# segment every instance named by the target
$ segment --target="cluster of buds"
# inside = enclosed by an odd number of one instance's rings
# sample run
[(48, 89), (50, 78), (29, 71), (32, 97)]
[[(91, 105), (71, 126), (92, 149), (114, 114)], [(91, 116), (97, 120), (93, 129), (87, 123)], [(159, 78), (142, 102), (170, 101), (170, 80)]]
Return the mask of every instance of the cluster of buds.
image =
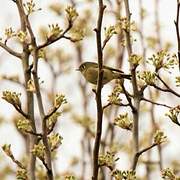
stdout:
[(128, 17), (121, 17), (118, 21), (118, 23), (116, 25), (116, 31), (119, 32), (123, 30), (127, 32), (131, 31), (135, 31), (137, 29), (134, 21), (132, 22), (128, 22), (130, 21), (126, 18)]
[(129, 62), (135, 66), (138, 66), (142, 60), (144, 58), (142, 56), (135, 54), (131, 54), (130, 59), (129, 57)]
[(159, 130), (158, 129), (155, 133), (154, 138), (154, 143), (157, 144), (161, 144), (167, 141), (167, 137), (168, 136), (164, 135), (164, 132)]
[(29, 15), (36, 11), (38, 11), (42, 9), (40, 8), (36, 9), (36, 3), (35, 5), (34, 0), (30, 0), (30, 1), (23, 4), (24, 7), (26, 11), (26, 14)]
[(24, 42), (27, 40), (27, 32), (25, 31), (20, 30), (16, 32), (14, 31), (13, 30), (11, 26), (10, 28), (6, 28), (5, 31), (4, 35), (5, 33), (5, 42), (9, 39), (13, 37), (17, 37), (18, 40), (23, 43)]
[(21, 132), (26, 133), (32, 133), (33, 131), (30, 121), (30, 120), (23, 118), (24, 119), (20, 119), (18, 120), (16, 126), (17, 124), (17, 127)]
[(26, 174), (28, 174), (26, 169), (20, 168), (16, 171), (16, 179), (27, 180), (28, 179), (28, 175)]
[(54, 39), (58, 38), (63, 31), (59, 26), (58, 24), (50, 24), (52, 25), (48, 25), (49, 29), (48, 39), (54, 40)]
[(124, 113), (126, 114), (121, 114), (116, 118), (114, 120), (114, 125), (117, 125), (119, 127), (124, 128), (122, 129), (132, 130), (133, 126), (133, 121), (128, 117), (128, 113)]
[(21, 102), (19, 97), (21, 96), (21, 93), (19, 93), (8, 91), (3, 91), (3, 96), (1, 97), (9, 103), (16, 107), (21, 109)]
[(14, 32), (11, 26), (10, 28), (6, 28), (5, 31), (5, 33), (4, 33), (6, 37), (6, 40), (15, 36), (16, 36), (15, 30)]
[(166, 51), (164, 50), (160, 50), (162, 51), (157, 52), (157, 54), (153, 54), (152, 57), (148, 58), (148, 62), (152, 64), (155, 68), (156, 72), (162, 68), (167, 69), (174, 68), (175, 65), (177, 65), (177, 58), (176, 54), (172, 54), (172, 55)]
[(42, 161), (44, 161), (45, 157), (45, 146), (40, 142), (37, 144), (35, 144), (32, 150), (32, 153), (36, 156)]
[(66, 104), (67, 102), (66, 97), (65, 99), (65, 95), (61, 94), (56, 94), (54, 103), (54, 107), (59, 108), (62, 104)]
[(38, 58), (40, 58), (45, 59), (46, 57), (45, 49), (42, 48), (38, 50)]
[(177, 179), (172, 169), (168, 168), (167, 168), (163, 170), (162, 173), (162, 178), (164, 179), (173, 180), (177, 180)]
[(156, 74), (154, 72), (148, 71), (142, 71), (144, 72), (139, 72), (137, 73), (137, 77), (141, 80), (147, 85), (154, 85), (156, 80)]
[(67, 17), (69, 24), (72, 24), (78, 16), (78, 14), (76, 10), (73, 6), (69, 6), (65, 9), (67, 16)]
[(105, 32), (105, 37), (104, 44), (108, 42), (114, 34), (117, 34), (116, 29), (116, 27), (114, 26), (109, 26), (108, 28), (104, 28)]
[(173, 122), (177, 124), (178, 125), (180, 125), (179, 121), (178, 120), (178, 116), (180, 113), (180, 105), (175, 107), (171, 109), (170, 109), (168, 113), (166, 113), (166, 117), (167, 115), (171, 120)]
[(113, 90), (111, 94), (111, 95), (108, 96), (108, 102), (111, 104), (120, 104), (122, 100), (121, 100), (120, 96), (119, 98), (120, 93), (123, 93), (123, 91), (122, 87), (120, 83), (116, 84), (116, 85)]
[(58, 148), (62, 143), (63, 137), (61, 136), (57, 133), (56, 134), (52, 134), (52, 135), (48, 137), (48, 141), (50, 145), (51, 151), (52, 151)]
[(11, 149), (11, 145), (9, 144), (4, 144), (2, 147), (3, 151), (5, 152), (7, 156), (12, 157), (13, 155)]
[(176, 77), (176, 86), (179, 87), (180, 87), (180, 76)]
[(23, 43), (24, 42), (27, 40), (27, 32), (25, 31), (19, 30), (21, 31), (18, 31), (16, 35), (19, 41)]
[(61, 112), (57, 112), (53, 113), (47, 120), (47, 124), (48, 132), (49, 134), (53, 129), (58, 119), (58, 118), (61, 114)]
[(106, 152), (105, 154), (101, 155), (99, 155), (99, 157), (98, 162), (99, 166), (105, 166), (110, 168), (111, 170), (113, 168), (114, 164), (114, 162), (117, 160), (114, 159), (115, 155), (114, 153), (110, 152)]
[(130, 170), (126, 171), (121, 171), (116, 169), (112, 171), (112, 177), (116, 178), (114, 179), (117, 180), (128, 180), (126, 179), (131, 180), (136, 180), (137, 178), (136, 179), (136, 175), (135, 171)]

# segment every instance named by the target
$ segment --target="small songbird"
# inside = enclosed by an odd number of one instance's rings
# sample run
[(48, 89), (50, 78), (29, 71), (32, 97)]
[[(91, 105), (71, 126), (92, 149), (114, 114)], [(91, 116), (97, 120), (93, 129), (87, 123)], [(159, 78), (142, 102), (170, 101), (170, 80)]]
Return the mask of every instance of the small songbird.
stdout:
[[(96, 85), (97, 84), (98, 74), (98, 64), (94, 62), (83, 62), (79, 67), (77, 70), (81, 72), (85, 79), (89, 82)], [(121, 79), (123, 78), (131, 80), (131, 75), (129, 74), (124, 74), (124, 72), (120, 70), (106, 66), (103, 66), (103, 81), (102, 83), (103, 85), (109, 82), (114, 79)]]

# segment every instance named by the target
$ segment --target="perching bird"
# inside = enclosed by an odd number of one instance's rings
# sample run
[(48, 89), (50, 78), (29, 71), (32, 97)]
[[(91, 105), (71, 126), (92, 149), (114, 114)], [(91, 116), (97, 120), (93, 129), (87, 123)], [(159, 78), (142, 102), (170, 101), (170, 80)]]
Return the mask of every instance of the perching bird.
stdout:
[[(97, 84), (98, 74), (98, 64), (94, 62), (85, 62), (81, 64), (77, 70), (81, 72), (85, 79), (89, 82), (96, 85)], [(106, 66), (103, 66), (103, 81), (102, 83), (103, 85), (109, 82), (114, 79), (120, 79), (124, 78), (127, 79), (131, 79), (131, 75), (129, 74), (124, 74), (124, 72), (120, 70)]]

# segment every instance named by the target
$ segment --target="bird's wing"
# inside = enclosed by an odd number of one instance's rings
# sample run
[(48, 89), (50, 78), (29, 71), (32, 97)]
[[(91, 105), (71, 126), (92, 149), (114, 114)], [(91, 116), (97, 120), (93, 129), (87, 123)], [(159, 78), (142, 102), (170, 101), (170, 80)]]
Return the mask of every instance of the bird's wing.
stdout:
[(118, 69), (117, 69), (107, 66), (104, 65), (103, 68), (108, 69), (112, 71), (115, 71), (120, 73), (124, 73), (124, 72)]
[[(118, 69), (114, 68), (104, 65), (103, 64), (103, 68), (108, 69), (112, 71), (119, 72), (120, 73), (124, 73), (124, 72)], [(92, 65), (93, 63), (93, 67), (98, 69), (98, 64), (94, 62), (91, 62)]]

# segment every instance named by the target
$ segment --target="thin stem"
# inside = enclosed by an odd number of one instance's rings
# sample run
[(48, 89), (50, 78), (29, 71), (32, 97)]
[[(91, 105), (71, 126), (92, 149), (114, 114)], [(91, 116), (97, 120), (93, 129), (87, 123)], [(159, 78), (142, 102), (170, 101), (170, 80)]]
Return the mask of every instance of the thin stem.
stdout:
[(53, 175), (51, 159), (51, 152), (48, 141), (48, 132), (46, 120), (44, 110), (42, 99), (41, 92), (40, 93), (39, 79), (37, 73), (38, 57), (38, 53), (37, 49), (35, 49), (33, 55), (34, 60), (33, 75), (34, 83), (36, 91), (36, 95), (39, 109), (41, 120), (42, 118), (42, 132), (43, 130), (42, 139), (43, 143), (45, 147), (45, 152), (47, 167), (46, 166), (47, 172), (48, 180), (53, 180)]
[(22, 58), (22, 54), (15, 51), (9, 47), (5, 44), (1, 42), (0, 43), (0, 47), (2, 47), (4, 49), (10, 54), (20, 59)]
[[(26, 106), (27, 106), (28, 119), (30, 120), (32, 128), (34, 133), (36, 133), (36, 128), (34, 116), (34, 100), (33, 93), (27, 90), (28, 88), (28, 83), (31, 78), (31, 74), (29, 62), (29, 57), (30, 53), (28, 49), (28, 46), (26, 42), (24, 42), (23, 45), (23, 53), (21, 56), (23, 68), (25, 80), (25, 86), (26, 90), (27, 102)], [(34, 156), (31, 150), (34, 148), (34, 145), (37, 141), (37, 136), (35, 135), (30, 134), (29, 137), (29, 163), (28, 168), (29, 176), (30, 180), (35, 180), (35, 172), (36, 160), (36, 156)], [(23, 7), (22, 0), (17, 0), (16, 3), (18, 9), (20, 20), (21, 26), (21, 30), (25, 32), (26, 30), (26, 17)]]
[(99, 164), (98, 166), (99, 150), (100, 146), (102, 129), (103, 111), (101, 97), (102, 82), (103, 76), (103, 69), (102, 71), (103, 63), (103, 57), (101, 41), (101, 29), (102, 25), (103, 15), (105, 8), (104, 3), (103, 5), (103, 0), (99, 0), (99, 8), (97, 24), (97, 28), (95, 29), (96, 35), (97, 46), (98, 62), (98, 69), (99, 67), (98, 75), (98, 79), (96, 93), (95, 92), (96, 96), (97, 112), (97, 121), (95, 139), (93, 153), (93, 173), (92, 180), (98, 180), (98, 176)]
[[(19, 9), (21, 12), (22, 18), (30, 34), (31, 39), (31, 43), (34, 48), (32, 53), (33, 57), (33, 70), (32, 70), (34, 82), (35, 87), (36, 91), (37, 100), (39, 109), (40, 115), (42, 122), (42, 132), (43, 130), (42, 139), (43, 143), (45, 147), (45, 157), (47, 165), (46, 170), (47, 168), (47, 172), (48, 180), (53, 180), (53, 174), (51, 160), (51, 152), (48, 141), (48, 131), (45, 116), (44, 109), (42, 101), (42, 98), (40, 90), (39, 81), (37, 70), (38, 64), (38, 50), (35, 37), (27, 15), (25, 13), (23, 9), (22, 2), (20, 2), (19, 5)], [(27, 46), (26, 48), (28, 49)], [(35, 127), (35, 124), (34, 125)]]
[[(134, 122), (133, 131), (133, 140), (134, 146), (133, 148), (135, 153), (134, 157), (134, 159), (136, 154), (139, 150), (139, 116), (139, 111), (141, 95), (139, 92), (137, 83), (136, 74), (136, 65), (135, 67), (132, 63), (131, 65), (130, 63), (131, 67), (132, 80), (133, 92), (134, 102), (132, 111), (133, 115)], [(129, 59), (132, 53), (131, 35), (130, 28), (129, 29), (125, 31), (126, 35), (127, 44), (127, 48)], [(129, 6), (129, 2), (128, 0), (124, 0), (126, 13), (126, 16), (129, 23), (131, 22), (131, 15)]]
[(156, 146), (158, 145), (155, 143), (150, 146), (141, 150), (142, 151), (137, 152), (134, 159), (132, 169), (135, 170), (140, 156), (145, 152), (146, 152)]
[(172, 107), (162, 103), (158, 103), (153, 101), (149, 99), (147, 99), (143, 97), (142, 96), (141, 100), (148, 102), (155, 105), (162, 106), (168, 108), (172, 108)]
[(178, 52), (177, 55), (178, 53), (179, 67), (179, 72), (180, 70), (180, 39), (179, 24), (179, 20), (180, 8), (180, 4), (179, 0), (177, 0), (177, 11), (176, 20), (174, 21), (176, 30), (177, 40), (178, 48)]
[(173, 94), (178, 97), (180, 97), (180, 94), (179, 94), (168, 86), (166, 82), (158, 75), (155, 76), (163, 83), (163, 84), (167, 89), (167, 91), (171, 92)]
[(65, 34), (72, 28), (72, 23), (71, 25), (70, 22), (68, 26), (61, 35), (55, 39), (51, 40), (53, 39), (47, 39), (47, 41), (37, 47), (38, 50), (42, 48), (48, 47), (47, 46), (52, 44), (53, 43), (63, 38), (66, 38)]

